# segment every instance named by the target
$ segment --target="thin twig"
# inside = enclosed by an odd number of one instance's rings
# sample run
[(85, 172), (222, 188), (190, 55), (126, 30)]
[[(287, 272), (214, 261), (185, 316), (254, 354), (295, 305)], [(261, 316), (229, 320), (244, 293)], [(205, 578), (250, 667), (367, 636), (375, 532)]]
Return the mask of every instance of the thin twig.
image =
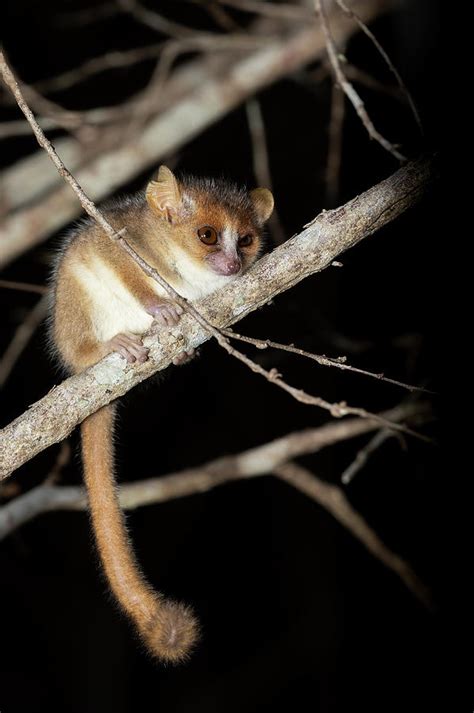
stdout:
[[(270, 166), (266, 135), (265, 127), (260, 102), (255, 98), (250, 100), (246, 104), (246, 112), (248, 125), (252, 144), (253, 167), (257, 184), (265, 186), (273, 192), (273, 184)], [(281, 244), (285, 239), (285, 233), (277, 209), (274, 209), (269, 221), (270, 229), (272, 233), (275, 244)]]
[(424, 134), (423, 126), (421, 120), (418, 110), (411, 94), (401, 76), (391, 60), (388, 54), (373, 33), (366, 24), (354, 10), (348, 7), (343, 0), (336, 0), (337, 5), (350, 17), (355, 20), (361, 30), (372, 42), (390, 70), (394, 75), (402, 93), (406, 98), (411, 109), (416, 122), (422, 135)]
[(62, 471), (70, 461), (72, 453), (71, 446), (68, 440), (61, 442), (60, 449), (52, 468), (44, 481), (44, 485), (49, 486), (53, 486), (59, 481)]
[(63, 13), (57, 16), (57, 24), (64, 26), (84, 27), (84, 26), (107, 19), (116, 15), (121, 11), (117, 4), (116, 0), (112, 0), (98, 5), (97, 4), (85, 9)]
[[(275, 369), (268, 371), (231, 346), (227, 338), (204, 318), (193, 305), (184, 298), (153, 268), (137, 253), (124, 237), (127, 229), (123, 228), (117, 232), (84, 192), (74, 177), (64, 165), (51, 143), (47, 139), (35, 119), (21, 92), (13, 74), (7, 64), (2, 52), (0, 52), (0, 71), (6, 83), (14, 95), (18, 104), (31, 126), (39, 144), (47, 152), (60, 174), (73, 190), (87, 213), (94, 219), (107, 235), (124, 249), (149, 277), (157, 282), (183, 310), (191, 314), (201, 327), (217, 340), (220, 346), (251, 369), (254, 373), (258, 373), (269, 381), (288, 393), (299, 402), (325, 409), (334, 417), (340, 418), (349, 415), (356, 415), (362, 418), (380, 418), (363, 408), (349, 406), (345, 402), (331, 403), (321, 397), (311, 395), (286, 383)], [(381, 425), (403, 432), (430, 443), (427, 437), (399, 424), (392, 424), (382, 420)]]
[(373, 91), (385, 94), (398, 101), (404, 101), (404, 98), (400, 89), (397, 85), (387, 84), (376, 78), (368, 72), (348, 62), (344, 65), (344, 70), (347, 77), (355, 82), (360, 84)]
[[(31, 133), (23, 120), (13, 120), (11, 121), (5, 121), (0, 123), (0, 140), (2, 140), (25, 135), (30, 135)], [(48, 132), (53, 131), (58, 129), (58, 124), (55, 119), (41, 116), (37, 120), (43, 131)]]
[(240, 31), (242, 28), (231, 16), (229, 12), (224, 9), (216, 0), (188, 0), (197, 4), (205, 10), (219, 27), (227, 32)]
[(287, 20), (298, 20), (307, 21), (312, 19), (313, 15), (308, 9), (300, 5), (279, 2), (277, 3), (259, 0), (218, 0), (222, 5), (226, 5), (246, 12), (257, 14), (263, 16)]
[(327, 204), (331, 207), (336, 204), (339, 195), (343, 137), (343, 130), (345, 111), (345, 104), (344, 93), (336, 83), (333, 83), (331, 90), (331, 99), (330, 118), (328, 132), (328, 146), (325, 177), (326, 189), (326, 198)]
[(326, 11), (321, 0), (315, 0), (316, 11), (321, 19), (321, 23), (325, 38), (328, 56), (337, 81), (341, 88), (349, 99), (371, 138), (375, 140), (387, 151), (401, 162), (404, 162), (408, 159), (389, 141), (377, 130), (369, 116), (362, 100), (353, 86), (347, 79), (343, 71), (336, 46), (329, 27)]
[(91, 58), (79, 66), (61, 73), (52, 77), (35, 82), (34, 88), (43, 93), (52, 93), (62, 91), (78, 84), (101, 72), (128, 67), (155, 58), (159, 53), (163, 47), (164, 43), (160, 42), (148, 46), (135, 48), (129, 50), (109, 52), (103, 55)]
[(174, 38), (182, 38), (189, 37), (200, 33), (192, 28), (178, 23), (142, 6), (137, 0), (117, 0), (118, 5), (122, 11), (130, 14), (135, 20), (157, 32), (167, 35)]
[(276, 342), (266, 339), (265, 340), (249, 337), (245, 335), (238, 334), (230, 329), (222, 330), (224, 335), (232, 339), (236, 339), (253, 345), (260, 349), (265, 349), (269, 347), (296, 354), (313, 360), (322, 365), (347, 370), (382, 381), (398, 386), (412, 392), (421, 392), (433, 395), (436, 393), (423, 387), (415, 386), (386, 377), (383, 373), (376, 373), (357, 368), (347, 364), (344, 357), (332, 359), (326, 356), (317, 354), (303, 350), (293, 345), (288, 345)]
[(164, 89), (176, 61), (180, 55), (191, 52), (234, 52), (240, 50), (252, 50), (260, 48), (272, 41), (271, 36), (263, 37), (243, 34), (225, 35), (202, 33), (196, 33), (196, 35), (172, 40), (165, 42), (158, 61), (147, 85), (141, 93), (128, 102), (127, 121), (121, 141), (127, 141), (140, 133), (150, 117), (154, 116), (163, 104)]
[(344, 485), (348, 485), (352, 481), (354, 477), (366, 464), (370, 456), (389, 438), (393, 437), (395, 434), (388, 429), (382, 429), (378, 431), (364, 447), (358, 451), (354, 459), (344, 471), (341, 476), (341, 481)]
[[(98, 125), (126, 122), (126, 137), (136, 135), (143, 125), (168, 104), (163, 91), (174, 64), (181, 54), (193, 52), (212, 52), (233, 53), (241, 51), (262, 49), (276, 39), (270, 35), (264, 36), (242, 34), (225, 35), (203, 33), (193, 36), (168, 41), (152, 47), (159, 48), (154, 53), (148, 50), (140, 55), (136, 50), (132, 50), (134, 61), (140, 61), (161, 55), (146, 89), (119, 105), (72, 112), (65, 110), (39, 94), (36, 89), (45, 85), (57, 90), (63, 84), (69, 85), (75, 81), (80, 81), (81, 76), (79, 71), (74, 70), (37, 84), (35, 88), (23, 86), (24, 94), (28, 101), (33, 97), (34, 101), (29, 103), (43, 113), (37, 120), (43, 131), (51, 131), (61, 128), (76, 134), (76, 138), (81, 140)], [(13, 120), (0, 123), (0, 139), (5, 139), (30, 133), (30, 129), (23, 121)], [(98, 71), (105, 71), (105, 57), (91, 60), (91, 67)], [(118, 62), (116, 66), (126, 66), (126, 53), (116, 53)], [(122, 144), (124, 137), (120, 136), (116, 142)], [(88, 77), (87, 71), (82, 78)]]
[[(43, 115), (43, 119), (53, 121), (55, 125), (68, 131), (73, 131), (79, 128), (82, 124), (82, 120), (79, 113), (66, 110), (54, 102), (40, 94), (37, 89), (29, 85), (25, 82), (21, 81), (22, 92), (28, 102), (35, 110)], [(4, 126), (2, 132), (5, 137)], [(15, 122), (11, 122), (13, 125), (13, 131)], [(3, 54), (6, 60), (5, 51)]]
[[(276, 369), (267, 370), (233, 347), (220, 329), (213, 326), (198, 312), (194, 306), (181, 296), (169, 285), (161, 277), (155, 269), (150, 267), (134, 250), (123, 237), (118, 237), (117, 240), (143, 270), (147, 274), (158, 282), (183, 309), (191, 314), (201, 326), (212, 336), (227, 353), (243, 363), (252, 371), (262, 376), (271, 383), (290, 394), (295, 400), (306, 405), (315, 406), (327, 411), (335, 418), (340, 418), (350, 415), (358, 416), (362, 418), (370, 418), (381, 419), (376, 415), (363, 408), (349, 406), (346, 402), (332, 403), (319, 396), (315, 396), (307, 393), (303, 390), (292, 386), (283, 380)], [(426, 442), (431, 442), (431, 439), (405, 426), (380, 420), (381, 425), (410, 435)]]
[(38, 294), (46, 294), (49, 290), (49, 288), (45, 286), (28, 283), (0, 279), (0, 288), (3, 288), (21, 291), (30, 292)]
[[(120, 504), (126, 510), (205, 492), (228, 482), (243, 479), (248, 479), (269, 474), (280, 465), (294, 458), (308, 454), (313, 454), (338, 443), (369, 433), (378, 428), (376, 421), (356, 419), (330, 422), (322, 426), (291, 433), (237, 454), (228, 455), (192, 468), (158, 477), (128, 483), (119, 487)], [(80, 486), (68, 487), (52, 487), (48, 478), (43, 484), (29, 491), (0, 509), (0, 540), (29, 520), (42, 513), (54, 510), (82, 510), (88, 508), (85, 488)], [(414, 418), (426, 416), (429, 406), (425, 403), (412, 403), (400, 405), (379, 415), (391, 420), (411, 422)]]
[(342, 525), (356, 538), (360, 540), (371, 553), (375, 557), (398, 575), (405, 585), (427, 608), (432, 610), (434, 606), (430, 592), (406, 561), (387, 547), (374, 530), (370, 527), (362, 516), (354, 509), (341, 489), (319, 478), (305, 468), (295, 463), (288, 463), (275, 468), (274, 474), (322, 506), (332, 514), (338, 522)]
[(38, 327), (46, 316), (49, 302), (47, 295), (43, 295), (16, 330), (12, 339), (0, 360), (0, 388), (3, 387), (15, 365), (21, 355)]
[[(338, 522), (365, 545), (372, 555), (397, 574), (409, 590), (428, 608), (433, 608), (431, 595), (407, 562), (388, 548), (349, 502), (341, 489), (322, 480), (297, 464), (287, 461), (292, 457), (318, 451), (336, 442), (359, 435), (361, 422), (354, 420), (292, 434), (239, 454), (218, 459), (200, 467), (164, 476), (123, 485), (119, 489), (120, 507), (127, 509), (163, 502), (197, 493), (201, 494), (228, 482), (272, 474), (306, 495), (332, 514)], [(62, 468), (68, 463), (71, 448), (63, 446), (53, 469), (44, 483), (11, 501), (0, 509), (0, 540), (11, 534), (14, 530), (42, 513), (61, 510), (87, 510), (87, 499), (84, 487), (60, 487), (52, 485)]]

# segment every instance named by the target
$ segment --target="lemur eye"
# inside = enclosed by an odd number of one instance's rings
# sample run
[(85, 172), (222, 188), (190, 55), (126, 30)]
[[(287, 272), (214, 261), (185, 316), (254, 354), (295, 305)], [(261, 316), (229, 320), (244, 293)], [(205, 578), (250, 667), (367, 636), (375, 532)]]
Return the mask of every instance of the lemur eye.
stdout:
[(238, 244), (241, 247), (246, 247), (250, 246), (253, 240), (253, 236), (249, 234), (239, 237)]
[(216, 244), (218, 239), (217, 232), (213, 227), (209, 226), (204, 226), (199, 228), (197, 232), (198, 236), (203, 243), (207, 245), (212, 245)]

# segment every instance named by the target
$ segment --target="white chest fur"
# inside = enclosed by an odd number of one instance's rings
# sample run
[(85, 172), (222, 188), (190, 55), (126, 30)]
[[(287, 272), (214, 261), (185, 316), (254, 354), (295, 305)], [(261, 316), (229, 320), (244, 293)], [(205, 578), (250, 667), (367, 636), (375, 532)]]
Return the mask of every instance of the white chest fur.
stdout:
[(151, 326), (152, 318), (125, 285), (111, 267), (98, 257), (94, 257), (86, 264), (76, 265), (74, 269), (74, 275), (87, 293), (92, 303), (91, 317), (97, 338), (101, 341), (107, 341), (117, 334), (123, 332), (142, 334)]
[[(96, 335), (99, 341), (107, 341), (119, 333), (128, 332), (142, 334), (149, 329), (153, 321), (151, 316), (108, 264), (95, 255), (87, 264), (82, 264), (74, 266), (74, 275), (88, 295), (91, 302), (91, 317)], [(180, 294), (192, 302), (210, 294), (220, 287), (227, 285), (234, 278), (219, 275), (190, 259), (186, 253), (177, 246), (175, 258), (181, 279), (179, 285), (173, 285)], [(156, 283), (149, 278), (148, 284), (159, 296), (169, 299), (168, 294)]]

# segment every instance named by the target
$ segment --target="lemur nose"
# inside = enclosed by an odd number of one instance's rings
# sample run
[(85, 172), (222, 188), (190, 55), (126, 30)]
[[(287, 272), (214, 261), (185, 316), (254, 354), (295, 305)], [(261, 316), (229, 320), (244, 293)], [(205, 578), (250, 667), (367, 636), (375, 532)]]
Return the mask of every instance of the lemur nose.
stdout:
[(230, 275), (235, 274), (239, 272), (241, 268), (241, 263), (238, 257), (233, 257), (225, 260), (223, 267), (223, 271), (225, 275)]

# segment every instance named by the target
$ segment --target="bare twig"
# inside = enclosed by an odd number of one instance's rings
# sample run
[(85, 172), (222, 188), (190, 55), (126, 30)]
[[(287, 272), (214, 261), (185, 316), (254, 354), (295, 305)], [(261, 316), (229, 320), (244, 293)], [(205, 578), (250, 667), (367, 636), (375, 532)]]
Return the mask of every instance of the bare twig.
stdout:
[(411, 109), (416, 122), (421, 133), (423, 135), (423, 128), (420, 116), (417, 108), (412, 96), (398, 71), (385, 50), (376, 37), (366, 24), (353, 9), (348, 7), (343, 0), (335, 0), (337, 4), (347, 15), (355, 20), (361, 30), (372, 42), (390, 70), (394, 75), (402, 93), (405, 97)]
[[(323, 212), (306, 227), (304, 231), (265, 256), (243, 275), (197, 304), (200, 313), (207, 316), (217, 328), (228, 327), (309, 275), (324, 269), (342, 252), (373, 233), (418, 201), (437, 176), (432, 160), (423, 159), (408, 164), (390, 177), (336, 210)], [(111, 354), (92, 367), (78, 375), (66, 380), (0, 432), (0, 477), (6, 476), (37, 453), (68, 435), (75, 426), (100, 407), (121, 396), (135, 385), (170, 364), (174, 357), (185, 349), (196, 348), (209, 338), (209, 330), (205, 329), (190, 315), (184, 313), (177, 328), (160, 332), (160, 339), (145, 337), (145, 343), (150, 349), (148, 361), (140, 365), (127, 365), (119, 355)], [(339, 415), (344, 415), (344, 405), (339, 405)]]
[[(360, 514), (356, 512), (340, 489), (318, 478), (294, 463), (287, 462), (289, 458), (315, 452), (334, 443), (360, 435), (362, 424), (366, 431), (374, 427), (373, 423), (356, 419), (292, 434), (236, 455), (224, 457), (199, 467), (157, 478), (134, 482), (120, 487), (119, 492), (121, 508), (129, 509), (204, 492), (228, 482), (256, 477), (272, 473), (312, 499), (331, 513), (351, 534), (362, 542), (373, 555), (398, 575), (409, 589), (427, 606), (433, 605), (428, 591), (405, 561), (386, 547), (377, 535), (367, 524)], [(70, 458), (70, 449), (66, 444), (61, 451), (54, 467), (45, 483), (20, 496), (0, 509), (0, 540), (28, 521), (42, 513), (60, 510), (83, 510), (87, 508), (87, 496), (83, 487), (57, 487), (52, 484)], [(395, 410), (384, 416), (396, 417)], [(397, 409), (400, 416), (403, 407)]]
[(47, 295), (44, 295), (37, 303), (18, 327), (9, 345), (0, 359), (0, 388), (3, 387), (16, 363), (38, 327), (46, 316), (49, 302)]
[(116, 0), (112, 0), (109, 2), (105, 2), (100, 4), (96, 4), (88, 8), (76, 11), (71, 11), (66, 13), (62, 13), (57, 16), (57, 23), (64, 26), (68, 26), (81, 27), (101, 21), (117, 15), (120, 9), (117, 5)]
[(119, 69), (143, 62), (155, 58), (160, 52), (163, 47), (164, 43), (160, 42), (148, 46), (135, 48), (129, 50), (109, 52), (103, 55), (89, 59), (81, 65), (57, 75), (49, 78), (37, 81), (34, 86), (37, 91), (44, 93), (52, 93), (62, 91), (70, 88), (82, 82), (99, 73), (115, 69)]
[[(161, 43), (161, 55), (155, 71), (145, 90), (120, 105), (73, 112), (62, 108), (39, 94), (37, 88), (41, 83), (34, 87), (22, 84), (22, 90), (30, 105), (42, 113), (37, 122), (45, 132), (62, 128), (69, 132), (77, 134), (77, 138), (82, 139), (87, 130), (91, 131), (94, 126), (127, 120), (127, 134), (130, 136), (167, 104), (161, 92), (176, 60), (180, 55), (191, 52), (213, 52), (232, 53), (264, 47), (274, 41), (275, 37), (243, 34), (225, 35), (203, 33), (193, 36)], [(0, 139), (5, 139), (30, 133), (28, 126), (22, 121), (15, 120), (0, 123)], [(58, 77), (60, 84), (64, 82), (64, 76), (69, 83), (77, 75), (74, 70)], [(135, 125), (133, 119), (130, 127), (130, 117), (140, 119), (140, 124)], [(160, 52), (152, 53), (146, 52), (147, 57), (157, 56)], [(56, 77), (50, 80), (54, 87)], [(107, 68), (102, 65), (102, 70)]]
[(198, 33), (194, 29), (171, 20), (159, 14), (144, 7), (136, 0), (117, 0), (117, 3), (121, 10), (131, 15), (135, 20), (160, 33), (176, 38), (190, 37)]
[(355, 537), (360, 540), (371, 553), (385, 565), (397, 574), (409, 590), (429, 609), (433, 609), (433, 602), (429, 591), (421, 581), (408, 563), (387, 547), (372, 528), (368, 525), (364, 519), (352, 506), (340, 488), (322, 480), (303, 467), (295, 463), (288, 463), (278, 467), (273, 471), (277, 476), (321, 505), (327, 510)]
[(55, 485), (60, 479), (62, 471), (68, 464), (70, 462), (72, 453), (69, 441), (62, 441), (58, 455), (53, 465), (44, 482), (44, 485), (49, 486)]
[[(73, 131), (79, 128), (82, 124), (82, 120), (79, 113), (67, 110), (40, 94), (38, 90), (21, 80), (22, 92), (31, 106), (38, 112), (43, 113), (43, 120), (52, 122), (55, 127), (63, 128), (67, 131)], [(9, 135), (5, 130), (5, 123), (0, 126), (0, 137), (4, 138)], [(17, 122), (6, 122), (10, 127), (15, 135), (15, 126)], [(4, 50), (2, 55), (6, 58)]]
[(315, 0), (316, 11), (320, 18), (322, 27), (325, 37), (328, 56), (337, 81), (341, 88), (349, 99), (371, 138), (375, 140), (387, 151), (400, 161), (404, 163), (407, 159), (400, 151), (377, 130), (369, 116), (362, 100), (353, 86), (347, 79), (343, 71), (336, 46), (329, 26), (326, 11), (321, 0)]
[(292, 345), (288, 345), (272, 341), (267, 339), (263, 340), (238, 334), (232, 330), (222, 330), (223, 334), (232, 339), (236, 339), (253, 345), (260, 349), (265, 349), (269, 347), (296, 354), (313, 360), (322, 365), (347, 370), (401, 387), (411, 392), (421, 392), (434, 395), (434, 392), (422, 387), (410, 385), (403, 382), (388, 378), (384, 374), (367, 371), (347, 364), (344, 357), (332, 359), (326, 356), (317, 354), (303, 350)]
[(295, 5), (287, 3), (275, 3), (264, 0), (219, 0), (220, 3), (243, 11), (263, 16), (287, 20), (295, 20), (306, 21), (310, 20), (312, 16), (310, 11), (301, 5)]
[[(246, 104), (246, 108), (247, 118), (252, 145), (252, 149), (254, 174), (258, 184), (265, 186), (273, 192), (273, 184), (269, 160), (266, 136), (265, 126), (260, 104), (258, 99), (251, 99)], [(277, 209), (274, 209), (269, 223), (275, 244), (281, 244), (285, 239), (285, 234)]]
[(376, 78), (368, 72), (348, 62), (344, 65), (344, 70), (347, 77), (355, 82), (364, 86), (373, 91), (385, 94), (398, 101), (403, 101), (404, 99), (399, 87), (395, 85), (385, 83)]
[(220, 28), (228, 32), (232, 32), (236, 30), (242, 30), (241, 26), (232, 18), (229, 12), (216, 0), (191, 0), (189, 1), (194, 2), (203, 8)]
[(48, 291), (48, 287), (40, 285), (33, 284), (15, 281), (12, 281), (0, 279), (0, 288), (3, 288), (21, 291), (30, 292), (38, 294), (46, 294)]
[(326, 199), (329, 206), (335, 205), (339, 195), (343, 137), (343, 130), (345, 110), (345, 106), (344, 93), (336, 83), (333, 83), (331, 93), (331, 100), (330, 117), (328, 133), (328, 147), (325, 178), (326, 180)]
[[(131, 509), (204, 492), (231, 481), (262, 476), (270, 473), (279, 466), (296, 457), (317, 452), (327, 447), (372, 431), (379, 427), (375, 421), (356, 419), (349, 419), (342, 421), (329, 423), (320, 427), (292, 433), (240, 453), (223, 457), (193, 468), (159, 477), (128, 483), (119, 488), (121, 507)], [(31, 490), (0, 509), (0, 539), (4, 538), (15, 529), (41, 513), (56, 510), (82, 510), (87, 508), (85, 489), (81, 487), (51, 487), (51, 482), (48, 478), (43, 484)], [(427, 405), (420, 403), (399, 406), (379, 415), (391, 421), (409, 421), (426, 413)]]
[[(265, 46), (276, 39), (270, 36), (266, 37), (244, 34), (222, 35), (203, 33), (197, 33), (193, 36), (187, 37), (166, 42), (161, 53), (152, 75), (146, 87), (141, 93), (128, 102), (127, 121), (122, 140), (129, 141), (141, 132), (147, 121), (154, 116), (163, 104), (162, 99), (164, 87), (170, 78), (173, 66), (180, 55), (194, 51), (205, 52), (221, 52), (230, 53), (242, 50), (250, 50)], [(124, 107), (120, 107), (120, 113), (123, 113)]]
[(71, 132), (78, 129), (83, 125), (84, 121), (80, 112), (71, 111), (64, 108), (42, 95), (36, 88), (21, 81), (21, 86), (22, 92), (29, 104), (35, 111), (39, 112), (47, 119), (54, 121), (56, 126)]
[[(27, 126), (25, 126), (25, 122), (21, 120), (14, 120), (10, 121), (5, 121), (0, 123), (0, 140), (7, 139), (18, 136), (27, 135), (31, 133)], [(42, 117), (38, 117), (38, 122), (43, 130), (48, 132), (58, 129), (58, 123), (54, 118)]]
[(343, 472), (341, 476), (341, 481), (344, 485), (348, 485), (352, 481), (354, 477), (366, 464), (371, 454), (381, 447), (386, 440), (395, 435), (390, 429), (380, 429), (363, 448), (357, 452), (356, 456), (350, 464)]

